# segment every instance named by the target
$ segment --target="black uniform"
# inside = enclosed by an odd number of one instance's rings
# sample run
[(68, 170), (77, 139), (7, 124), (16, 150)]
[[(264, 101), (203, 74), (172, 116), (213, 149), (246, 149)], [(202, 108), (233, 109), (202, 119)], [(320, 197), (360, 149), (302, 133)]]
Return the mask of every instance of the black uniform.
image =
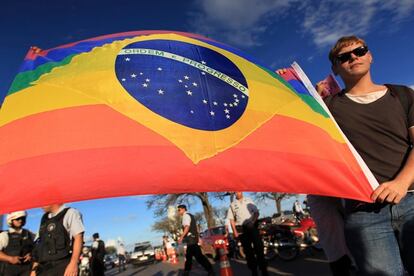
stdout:
[[(23, 257), (28, 254), (32, 252), (34, 243), (34, 237), (32, 233), (25, 229), (23, 229), (21, 233), (13, 232), (14, 233), (8, 232), (8, 245), (4, 248), (3, 252), (10, 256), (18, 256)], [(3, 262), (0, 266), (0, 275), (9, 276), (25, 276), (30, 274), (31, 270), (32, 263), (30, 262), (19, 264), (14, 265), (9, 263)]]
[(189, 213), (185, 213), (190, 216), (191, 220), (189, 231), (184, 239), (187, 245), (186, 253), (186, 257), (184, 273), (188, 274), (192, 267), (192, 261), (193, 255), (199, 263), (210, 273), (212, 273), (213, 269), (211, 264), (208, 260), (202, 253), (200, 248), (198, 242), (199, 237), (195, 220), (193, 215)]
[(51, 218), (48, 217), (49, 213), (45, 213), (42, 218), (39, 233), (39, 241), (36, 245), (35, 250), (35, 259), (39, 264), (37, 275), (54, 276), (62, 276), (68, 264), (69, 264), (72, 253), (71, 240), (68, 232), (65, 228), (63, 222), (64, 217), (69, 208), (66, 208), (55, 216)]
[(98, 240), (98, 246), (99, 247), (95, 248), (92, 247), (92, 270), (93, 276), (103, 276), (105, 268), (104, 263), (104, 257), (106, 252), (104, 243), (102, 240)]

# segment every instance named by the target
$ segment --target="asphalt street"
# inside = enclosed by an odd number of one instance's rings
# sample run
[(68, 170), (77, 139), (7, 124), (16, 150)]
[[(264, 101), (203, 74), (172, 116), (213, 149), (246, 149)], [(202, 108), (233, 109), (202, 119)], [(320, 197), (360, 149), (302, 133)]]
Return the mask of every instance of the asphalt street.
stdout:
[[(278, 275), (285, 276), (297, 275), (310, 276), (326, 276), (330, 275), (328, 264), (322, 252), (318, 252), (311, 250), (309, 250), (304, 252), (295, 260), (287, 262), (277, 258), (269, 263), (268, 270), (270, 275), (274, 276)], [(144, 265), (136, 267), (131, 265), (129, 265), (126, 271), (119, 272), (117, 267), (106, 272), (105, 276), (136, 276), (134, 275), (172, 276), (181, 275), (184, 267), (184, 258), (180, 256), (178, 264), (171, 264), (168, 262), (158, 262), (154, 264)], [(232, 260), (230, 261), (233, 272), (233, 275), (242, 276), (247, 276), (251, 275), (244, 260)], [(207, 274), (199, 264), (194, 259), (193, 268), (190, 275), (199, 276), (204, 276)], [(208, 259), (213, 263), (216, 274), (218, 276), (220, 275), (220, 266), (218, 262), (216, 264), (212, 259)]]

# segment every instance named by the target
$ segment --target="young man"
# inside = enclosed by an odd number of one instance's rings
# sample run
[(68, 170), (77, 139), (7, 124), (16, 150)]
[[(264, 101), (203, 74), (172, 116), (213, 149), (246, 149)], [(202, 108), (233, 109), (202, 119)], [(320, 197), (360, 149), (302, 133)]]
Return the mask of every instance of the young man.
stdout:
[(39, 233), (39, 240), (35, 247), (34, 253), (35, 261), (32, 270), (32, 276), (38, 275), (53, 276), (77, 276), (78, 272), (78, 263), (83, 243), (84, 226), (82, 220), (81, 214), (75, 208), (67, 208), (62, 204), (55, 204), (43, 207), (45, 213), (42, 218)]
[(92, 253), (92, 275), (97, 276), (104, 276), (105, 267), (104, 262), (104, 257), (106, 253), (105, 245), (103, 241), (99, 239), (99, 233), (95, 233), (93, 234)]
[(202, 253), (198, 243), (199, 236), (195, 219), (193, 215), (187, 212), (187, 209), (185, 205), (180, 205), (177, 207), (179, 215), (183, 218), (182, 219), (183, 232), (178, 242), (179, 243), (186, 242), (187, 246), (186, 253), (186, 258), (184, 271), (184, 275), (188, 275), (191, 270), (192, 266), (192, 261), (193, 255), (199, 263), (203, 266), (208, 273), (208, 275), (215, 275), (211, 264), (208, 260)]
[(327, 97), (325, 101), (335, 119), (347, 137), (364, 160), (381, 185), (372, 193), (372, 199), (376, 203), (365, 203), (352, 200), (345, 200), (345, 232), (347, 244), (353, 256), (362, 275), (404, 275), (404, 267), (410, 274), (414, 276), (414, 196), (413, 192), (407, 192), (414, 181), (414, 156), (411, 149), (414, 135), (414, 92), (407, 87), (391, 85), (379, 85), (374, 83), (371, 78), (370, 69), (373, 58), (365, 42), (360, 38), (353, 36), (340, 38), (331, 50), (329, 54), (333, 72), (341, 77), (345, 85), (345, 89), (341, 93)]
[(25, 276), (30, 275), (31, 267), (32, 250), (34, 243), (34, 234), (22, 227), (25, 225), (27, 215), (26, 211), (16, 211), (18, 212), (13, 212), (7, 215), (7, 223), (9, 226), (9, 230), (4, 232), (0, 233), (0, 275), (15, 276)]
[(259, 235), (259, 232), (257, 226), (257, 220), (259, 216), (259, 212), (256, 206), (252, 200), (243, 196), (243, 192), (235, 192), (236, 198), (231, 204), (226, 217), (229, 219), (233, 232), (234, 237), (240, 239), (246, 256), (248, 266), (251, 271), (253, 276), (258, 275), (257, 270), (257, 266), (259, 266), (263, 276), (267, 276), (268, 275), (266, 262), (264, 258), (264, 251), (262, 241)]

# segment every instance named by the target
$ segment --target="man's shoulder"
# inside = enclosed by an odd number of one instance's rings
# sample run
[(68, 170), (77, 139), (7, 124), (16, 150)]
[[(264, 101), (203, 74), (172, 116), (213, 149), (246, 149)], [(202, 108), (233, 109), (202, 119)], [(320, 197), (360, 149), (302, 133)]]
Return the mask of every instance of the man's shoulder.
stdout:
[(28, 229), (24, 228), (23, 231), (25, 233), (29, 236), (33, 238), (37, 235)]
[(244, 200), (245, 203), (254, 203), (254, 202), (251, 198), (247, 197), (245, 197)]
[(396, 84), (384, 84), (387, 88), (391, 89), (395, 89), (405, 91), (412, 93), (414, 93), (414, 90), (410, 87), (406, 85)]
[(79, 210), (75, 208), (71, 207), (68, 207), (66, 212), (65, 214), (65, 218), (81, 218), (81, 214)]
[(191, 214), (186, 212), (186, 213), (183, 214), (182, 219), (184, 221), (191, 220), (192, 215)]
[(331, 95), (329, 95), (323, 98), (323, 101), (326, 102), (324, 103), (328, 105), (333, 100), (344, 95), (344, 93), (342, 90), (341, 92)]
[(396, 94), (397, 96), (401, 96), (406, 95), (410, 98), (411, 102), (414, 97), (414, 90), (410, 87), (405, 85), (395, 84), (385, 84), (386, 87), (390, 90), (392, 94)]

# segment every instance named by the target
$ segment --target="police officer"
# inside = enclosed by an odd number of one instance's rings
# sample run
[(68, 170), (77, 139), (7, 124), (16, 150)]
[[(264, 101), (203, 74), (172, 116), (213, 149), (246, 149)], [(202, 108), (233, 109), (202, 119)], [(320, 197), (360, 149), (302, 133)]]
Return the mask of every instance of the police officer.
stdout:
[(264, 258), (264, 251), (262, 241), (259, 235), (259, 232), (257, 226), (257, 220), (259, 216), (259, 212), (256, 206), (252, 200), (243, 196), (243, 192), (235, 192), (236, 198), (231, 204), (226, 217), (229, 219), (233, 232), (234, 237), (240, 239), (246, 256), (247, 264), (253, 275), (258, 275), (257, 270), (257, 266), (259, 266), (263, 276), (267, 276), (268, 275), (266, 262)]
[(103, 276), (105, 268), (104, 263), (104, 258), (106, 251), (104, 242), (99, 238), (99, 233), (94, 233), (93, 236), (94, 241), (92, 245), (92, 275), (97, 276)]
[(35, 247), (34, 255), (35, 261), (32, 268), (32, 276), (36, 275), (59, 276), (77, 276), (78, 272), (78, 263), (83, 243), (83, 239), (84, 227), (81, 215), (77, 209), (69, 208), (62, 204), (55, 204), (43, 207), (45, 213), (42, 218), (39, 233), (39, 239)]
[(186, 242), (187, 246), (186, 253), (186, 258), (184, 271), (184, 275), (188, 275), (191, 270), (192, 266), (192, 261), (193, 255), (199, 263), (203, 266), (208, 273), (208, 275), (215, 275), (211, 264), (208, 260), (202, 253), (198, 243), (199, 236), (195, 219), (193, 215), (187, 212), (187, 209), (185, 205), (179, 205), (177, 208), (179, 213), (182, 218), (183, 233), (178, 241), (178, 243)]
[(30, 275), (31, 267), (32, 251), (34, 243), (34, 234), (22, 227), (25, 225), (27, 215), (26, 211), (16, 211), (18, 212), (13, 212), (7, 215), (7, 223), (9, 226), (9, 230), (4, 232), (0, 233), (0, 275), (11, 276), (26, 276)]

